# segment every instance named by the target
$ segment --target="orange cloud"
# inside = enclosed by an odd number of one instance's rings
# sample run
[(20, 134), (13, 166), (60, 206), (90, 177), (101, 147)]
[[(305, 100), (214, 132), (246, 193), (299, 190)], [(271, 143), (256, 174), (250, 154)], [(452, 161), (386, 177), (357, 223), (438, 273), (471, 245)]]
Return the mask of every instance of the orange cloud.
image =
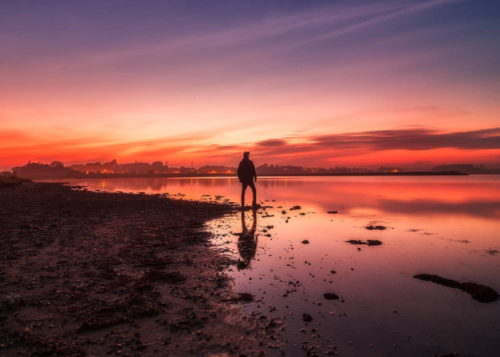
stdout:
[(48, 142), (42, 142), (40, 138), (34, 141), (27, 133), (17, 132), (4, 133), (6, 141), (0, 146), (1, 165), (5, 167), (23, 164), (29, 160), (46, 162), (58, 160), (68, 163), (115, 160), (122, 162), (144, 161), (151, 162), (158, 160), (180, 165), (188, 165), (193, 161), (196, 165), (211, 164), (234, 165), (244, 151), (250, 150), (253, 156), (259, 163), (296, 164), (306, 166), (322, 166), (329, 167), (337, 165), (352, 166), (374, 166), (392, 164), (405, 166), (424, 161), (429, 165), (444, 163), (461, 163), (466, 162), (490, 164), (498, 164), (500, 160), (500, 128), (492, 128), (481, 130), (458, 132), (445, 132), (428, 129), (403, 129), (345, 133), (326, 135), (301, 135), (299, 143), (296, 137), (264, 140), (253, 143), (228, 145), (210, 144), (215, 139), (209, 135), (189, 135), (159, 138), (152, 140), (121, 142), (98, 137), (77, 138)]

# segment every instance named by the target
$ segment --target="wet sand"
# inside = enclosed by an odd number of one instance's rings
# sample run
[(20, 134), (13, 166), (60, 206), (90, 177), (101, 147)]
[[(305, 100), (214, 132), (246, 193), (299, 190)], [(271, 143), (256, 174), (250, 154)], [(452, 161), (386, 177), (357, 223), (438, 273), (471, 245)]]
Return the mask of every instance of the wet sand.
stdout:
[(276, 341), (280, 324), (261, 315), (247, 315), (241, 307), (252, 297), (235, 293), (225, 272), (235, 261), (217, 252), (210, 241), (210, 235), (202, 229), (205, 222), (232, 212), (234, 207), (227, 205), (168, 199), (162, 195), (142, 195), (88, 192), (53, 183), (26, 183), (20, 186), (0, 190), (0, 335), (0, 356), (87, 356), (110, 355), (133, 356), (262, 356), (269, 347), (279, 350)]

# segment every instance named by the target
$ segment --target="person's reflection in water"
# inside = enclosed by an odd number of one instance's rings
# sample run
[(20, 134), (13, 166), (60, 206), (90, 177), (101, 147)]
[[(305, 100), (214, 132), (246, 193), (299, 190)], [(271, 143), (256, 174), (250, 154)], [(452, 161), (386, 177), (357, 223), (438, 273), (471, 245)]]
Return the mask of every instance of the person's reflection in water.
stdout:
[(245, 218), (245, 212), (242, 210), (241, 214), (242, 232), (241, 232), (237, 245), (241, 260), (239, 260), (237, 266), (238, 270), (245, 269), (250, 266), (251, 260), (255, 257), (257, 246), (257, 238), (255, 235), (257, 224), (257, 210), (253, 208), (253, 219), (252, 226), (250, 230), (247, 229)]

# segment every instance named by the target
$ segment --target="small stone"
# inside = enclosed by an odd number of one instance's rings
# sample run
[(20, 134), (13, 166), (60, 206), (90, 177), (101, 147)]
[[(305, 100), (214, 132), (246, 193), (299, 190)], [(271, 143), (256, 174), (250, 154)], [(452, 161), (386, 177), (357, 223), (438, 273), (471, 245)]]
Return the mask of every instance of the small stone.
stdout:
[(304, 313), (303, 314), (302, 318), (303, 320), (303, 321), (307, 322), (311, 322), (313, 321), (313, 317), (311, 315)]
[(339, 298), (339, 296), (334, 293), (328, 292), (330, 293), (324, 293), (323, 295), (326, 300), (338, 300)]

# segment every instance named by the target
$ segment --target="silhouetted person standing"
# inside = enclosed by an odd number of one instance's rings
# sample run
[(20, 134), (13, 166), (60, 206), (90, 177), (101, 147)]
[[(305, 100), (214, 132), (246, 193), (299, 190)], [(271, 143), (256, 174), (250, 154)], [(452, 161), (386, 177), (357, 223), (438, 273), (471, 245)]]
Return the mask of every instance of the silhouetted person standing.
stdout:
[(256, 188), (254, 182), (254, 178), (257, 182), (257, 177), (255, 167), (253, 163), (249, 158), (250, 152), (245, 152), (242, 160), (239, 165), (238, 170), (238, 177), (242, 185), (242, 189), (241, 200), (242, 208), (244, 208), (245, 194), (246, 190), (249, 185), (252, 190), (253, 194), (253, 201), (252, 205), (257, 207), (256, 196)]

